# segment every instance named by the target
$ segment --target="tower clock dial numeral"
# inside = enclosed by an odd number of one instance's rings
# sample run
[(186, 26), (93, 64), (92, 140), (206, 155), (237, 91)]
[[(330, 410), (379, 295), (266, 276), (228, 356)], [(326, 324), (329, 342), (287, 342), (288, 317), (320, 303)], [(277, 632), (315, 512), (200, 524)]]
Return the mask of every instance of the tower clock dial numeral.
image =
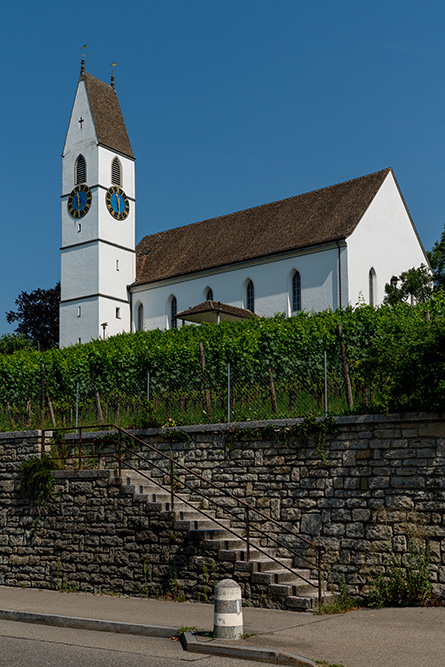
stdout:
[(129, 215), (129, 201), (124, 191), (119, 186), (112, 186), (107, 190), (106, 197), (106, 202), (107, 208), (111, 216), (118, 220), (123, 220)]
[(68, 198), (68, 209), (69, 213), (73, 218), (78, 219), (84, 217), (88, 212), (91, 206), (92, 200), (92, 195), (89, 188), (86, 184), (82, 184), (75, 187), (71, 192)]

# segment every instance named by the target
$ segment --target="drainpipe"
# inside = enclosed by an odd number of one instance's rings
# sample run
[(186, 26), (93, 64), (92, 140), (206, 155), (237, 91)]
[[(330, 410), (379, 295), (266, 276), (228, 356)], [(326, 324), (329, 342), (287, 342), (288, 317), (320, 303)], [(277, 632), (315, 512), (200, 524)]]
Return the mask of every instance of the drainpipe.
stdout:
[(133, 294), (129, 286), (127, 286), (127, 291), (129, 303), (130, 313), (130, 333), (133, 333)]
[(339, 242), (337, 239), (336, 243), (338, 248), (338, 287), (339, 291), (338, 302), (338, 307), (342, 309), (342, 291), (341, 270), (341, 251)]

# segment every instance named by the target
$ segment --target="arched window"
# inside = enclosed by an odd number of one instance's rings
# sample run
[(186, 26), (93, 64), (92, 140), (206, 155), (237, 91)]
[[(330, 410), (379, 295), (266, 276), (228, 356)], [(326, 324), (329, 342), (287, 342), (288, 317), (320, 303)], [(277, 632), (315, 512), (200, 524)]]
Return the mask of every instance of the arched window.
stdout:
[(372, 306), (376, 305), (375, 304), (375, 293), (376, 273), (374, 269), (375, 268), (371, 268), (369, 272), (369, 304)]
[(252, 312), (254, 312), (254, 286), (253, 281), (249, 279), (246, 284), (246, 309)]
[(170, 328), (174, 329), (177, 328), (177, 301), (175, 296), (172, 296), (170, 302)]
[(137, 311), (137, 331), (139, 332), (143, 331), (144, 325), (144, 315), (143, 306), (141, 302), (138, 306)]
[(116, 157), (115, 157), (112, 162), (111, 171), (111, 181), (113, 185), (121, 186), (122, 185), (121, 172), (121, 164), (118, 158)]
[(80, 154), (77, 158), (75, 164), (75, 185), (81, 184), (86, 182), (87, 178), (86, 177), (86, 161), (83, 155)]
[(301, 310), (301, 277), (299, 271), (294, 271), (291, 281), (291, 308), (292, 312), (296, 312)]
[(207, 287), (205, 293), (205, 300), (213, 300), (213, 291), (211, 287)]

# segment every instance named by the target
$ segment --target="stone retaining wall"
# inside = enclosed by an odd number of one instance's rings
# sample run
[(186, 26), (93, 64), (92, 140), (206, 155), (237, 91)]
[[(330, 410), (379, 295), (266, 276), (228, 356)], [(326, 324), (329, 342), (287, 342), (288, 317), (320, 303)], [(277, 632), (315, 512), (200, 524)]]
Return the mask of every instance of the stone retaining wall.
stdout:
[[(243, 429), (241, 443), (232, 424), (182, 428), (190, 442), (164, 442), (159, 430), (138, 432), (138, 436), (233, 494), (247, 499), (249, 503), (311, 540), (324, 544), (328, 550), (326, 559), (333, 579), (344, 579), (351, 594), (368, 595), (374, 576), (385, 568), (389, 558), (406, 565), (412, 540), (427, 538), (431, 552), (430, 575), (436, 594), (445, 599), (445, 420), (434, 415), (344, 417), (336, 420), (338, 432), (321, 445), (309, 432), (306, 437), (292, 436), (287, 443), (248, 435)], [(230, 563), (218, 563), (214, 553), (190, 541), (178, 521), (173, 528), (169, 517), (155, 513), (146, 517), (136, 496), (127, 494), (107, 472), (57, 472), (57, 489), (62, 496), (44, 511), (36, 538), (32, 538), (32, 526), (37, 508), (20, 494), (17, 484), (17, 464), (38, 450), (38, 432), (0, 435), (0, 524), (0, 582), (13, 585), (54, 586), (65, 578), (69, 585), (102, 586), (133, 593), (143, 592), (147, 583), (151, 595), (173, 589), (178, 579), (186, 595), (209, 597), (213, 577), (231, 576)], [(289, 537), (271, 522), (264, 520), (261, 526), (287, 544)], [(179, 480), (197, 486), (206, 486), (178, 467), (175, 472)], [(296, 421), (273, 422), (277, 429), (291, 425)], [(245, 590), (245, 596), (257, 600), (257, 591)], [(143, 454), (148, 460), (160, 459), (156, 453)], [(210, 493), (230, 505), (217, 490)], [(249, 427), (271, 426), (269, 422)]]

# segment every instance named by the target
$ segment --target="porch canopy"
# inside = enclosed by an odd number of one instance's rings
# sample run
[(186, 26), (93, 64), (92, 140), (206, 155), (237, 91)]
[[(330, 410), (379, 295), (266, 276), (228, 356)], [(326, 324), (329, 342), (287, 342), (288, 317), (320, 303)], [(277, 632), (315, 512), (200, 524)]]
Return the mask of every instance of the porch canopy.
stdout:
[(218, 323), (223, 320), (234, 322), (250, 318), (257, 318), (258, 316), (249, 310), (210, 300), (208, 300), (193, 307), (183, 311), (177, 314), (177, 318), (187, 322), (200, 323), (206, 322), (211, 323)]

